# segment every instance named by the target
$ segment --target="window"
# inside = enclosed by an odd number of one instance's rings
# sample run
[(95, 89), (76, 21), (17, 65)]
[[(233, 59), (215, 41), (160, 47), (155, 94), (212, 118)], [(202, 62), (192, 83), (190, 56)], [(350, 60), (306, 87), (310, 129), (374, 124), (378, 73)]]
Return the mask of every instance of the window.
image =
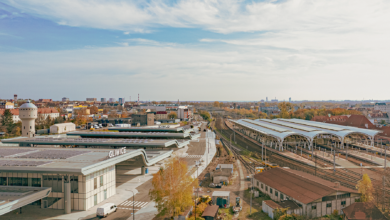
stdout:
[[(95, 194), (94, 197), (94, 205), (97, 205), (98, 201), (97, 203), (97, 194)], [(95, 179), (96, 179), (96, 178), (95, 177)]]
[(259, 182), (257, 182), (257, 186), (259, 186)]
[(32, 128), (30, 125), (30, 130)]
[(284, 196), (281, 192), (280, 197), (282, 199), (284, 199)]
[(316, 205), (312, 205), (312, 210), (316, 210)]
[(266, 191), (268, 191), (268, 186), (265, 187)]
[(261, 184), (261, 188), (263, 189), (263, 184)]
[(105, 185), (103, 183), (103, 176), (104, 175), (100, 176), (100, 186), (101, 186)]
[(344, 206), (346, 205), (346, 201), (341, 201), (341, 205)]
[(97, 189), (97, 178), (94, 178), (94, 189)]
[(30, 186), (37, 187), (41, 187), (41, 178), (30, 178), (33, 180), (31, 181), (32, 185)]
[(10, 177), (9, 180), (9, 186), (28, 186), (28, 178), (11, 177)]
[(276, 191), (275, 191), (275, 196), (279, 197), (278, 196), (278, 192)]
[(107, 189), (105, 189), (104, 192), (104, 200), (108, 199), (107, 198)]
[(270, 190), (271, 195), (273, 192), (271, 187)]
[(71, 189), (71, 193), (78, 193), (78, 176), (72, 176), (70, 177)]
[(43, 176), (43, 187), (52, 187), (52, 192), (62, 192), (62, 177), (60, 176)]
[(0, 185), (4, 185), (3, 186), (7, 185), (7, 177), (0, 177)]
[(326, 206), (327, 208), (332, 207), (332, 204), (331, 203), (327, 203)]

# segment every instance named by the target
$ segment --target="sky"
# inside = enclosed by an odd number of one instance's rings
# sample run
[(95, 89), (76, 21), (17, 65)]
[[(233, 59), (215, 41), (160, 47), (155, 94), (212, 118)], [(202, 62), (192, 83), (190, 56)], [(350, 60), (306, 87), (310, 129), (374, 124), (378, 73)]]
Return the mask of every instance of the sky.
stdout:
[(251, 1), (247, 0), (135, 0), (129, 1), (87, 0), (54, 1), (50, 0), (0, 0), (0, 99), (11, 99), (15, 93), (21, 98), (51, 98), (55, 100), (67, 97), (73, 100), (84, 100), (88, 98), (122, 98), (135, 100), (140, 93), (140, 100), (246, 101), (276, 98), (282, 100), (337, 100), (389, 99), (390, 65), (390, 0), (272, 0)]

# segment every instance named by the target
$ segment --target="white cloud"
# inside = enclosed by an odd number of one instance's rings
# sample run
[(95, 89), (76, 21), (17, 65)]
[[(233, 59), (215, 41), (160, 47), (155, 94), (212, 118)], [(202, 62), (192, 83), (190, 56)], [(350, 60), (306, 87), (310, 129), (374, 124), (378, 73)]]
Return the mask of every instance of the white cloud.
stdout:
[[(82, 50), (50, 52), (33, 52), (6, 54), (0, 53), (0, 73), (11, 73), (0, 92), (11, 90), (12, 82), (19, 80), (26, 86), (40, 76), (49, 76), (54, 80), (60, 78), (65, 85), (47, 85), (55, 90), (74, 83), (82, 85), (89, 81), (96, 86), (111, 85), (109, 90), (104, 90), (100, 96), (107, 97), (106, 93), (114, 94), (139, 92), (148, 95), (151, 99), (236, 100), (256, 100), (269, 96), (273, 96), (297, 99), (356, 99), (369, 98), (388, 99), (386, 86), (376, 86), (382, 82), (390, 81), (388, 56), (390, 32), (390, 0), (304, 0), (264, 1), (260, 2), (225, 0), (180, 0), (175, 3), (168, 3), (164, 0), (136, 1), (75, 0), (54, 2), (49, 0), (10, 0), (9, 4), (23, 11), (50, 19), (64, 25), (119, 30), (127, 34), (137, 32), (146, 33), (152, 31), (156, 27), (173, 27), (200, 28), (228, 35), (235, 32), (252, 33), (247, 35), (243, 34), (218, 39), (204, 38), (197, 44), (182, 45), (175, 43), (164, 43), (143, 39), (130, 39), (117, 43), (124, 47), (112, 48), (95, 48)], [(85, 87), (75, 85), (71, 91), (75, 96), (86, 93)], [(91, 95), (100, 92), (92, 88)], [(56, 91), (60, 98), (64, 94)]]
[[(149, 45), (108, 48), (96, 48), (68, 51), (26, 52), (22, 53), (0, 53), (0, 73), (13, 73), (7, 75), (0, 90), (1, 94), (5, 95), (10, 92), (18, 93), (22, 97), (29, 95), (33, 89), (35, 98), (50, 96), (58, 99), (64, 96), (83, 100), (85, 96), (102, 97), (108, 97), (127, 96), (141, 93), (141, 97), (154, 100), (224, 100), (258, 100), (268, 96), (275, 96), (280, 99), (291, 97), (295, 99), (355, 99), (370, 98), (387, 99), (387, 86), (378, 86), (378, 83), (389, 81), (390, 77), (388, 73), (389, 65), (385, 58), (376, 60), (368, 59), (366, 55), (345, 52), (337, 56), (321, 53), (302, 53), (258, 47), (243, 47), (229, 44), (225, 46), (204, 48), (180, 45), (171, 46)], [(19, 87), (13, 86), (16, 81)]]

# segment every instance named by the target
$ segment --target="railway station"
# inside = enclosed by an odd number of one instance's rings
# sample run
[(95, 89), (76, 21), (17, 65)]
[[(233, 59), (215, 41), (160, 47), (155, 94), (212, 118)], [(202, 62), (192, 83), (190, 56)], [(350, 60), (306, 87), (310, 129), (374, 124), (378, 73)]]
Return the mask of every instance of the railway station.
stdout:
[(133, 148), (154, 149), (158, 148), (162, 149), (169, 148), (181, 148), (185, 146), (189, 143), (189, 140), (163, 139), (122, 139), (100, 138), (55, 138), (50, 137), (46, 138), (22, 138), (2, 140), (2, 143), (9, 144), (16, 144), (20, 146), (27, 147), (33, 147), (45, 145), (58, 147), (79, 148), (112, 148), (114, 149), (122, 147)]
[(289, 148), (293, 148), (297, 151), (299, 146), (313, 151), (316, 146), (325, 145), (330, 145), (334, 148), (343, 149), (348, 149), (348, 145), (359, 143), (364, 143), (368, 144), (372, 147), (374, 147), (374, 137), (380, 132), (375, 130), (329, 124), (318, 122), (295, 119), (276, 119), (272, 120), (268, 119), (258, 119), (254, 120), (244, 119), (229, 121), (233, 123), (235, 129), (257, 141), (265, 145), (280, 151), (283, 151)]
[(173, 150), (163, 150), (165, 151), (136, 149), (133, 150), (122, 147), (118, 149), (103, 149), (89, 148), (85, 149), (22, 147), (2, 147), (0, 150), (0, 165), (1, 167), (0, 180), (1, 185), (8, 187), (8, 191), (18, 191), (20, 187), (29, 187), (38, 190), (49, 188), (44, 197), (41, 195), (25, 201), (24, 194), (21, 197), (14, 201), (12, 207), (6, 204), (0, 204), (0, 209), (3, 214), (28, 204), (33, 204), (40, 208), (64, 209), (66, 213), (71, 213), (71, 210), (86, 210), (102, 202), (112, 196), (116, 193), (116, 171), (118, 166), (123, 166), (142, 167), (141, 174), (145, 174), (145, 167), (158, 163), (172, 154)]
[(132, 138), (143, 139), (147, 138), (160, 139), (183, 139), (194, 140), (200, 137), (200, 134), (187, 132), (181, 133), (159, 132), (70, 132), (72, 133), (67, 133), (67, 136), (78, 136), (82, 138), (127, 138), (125, 139)]

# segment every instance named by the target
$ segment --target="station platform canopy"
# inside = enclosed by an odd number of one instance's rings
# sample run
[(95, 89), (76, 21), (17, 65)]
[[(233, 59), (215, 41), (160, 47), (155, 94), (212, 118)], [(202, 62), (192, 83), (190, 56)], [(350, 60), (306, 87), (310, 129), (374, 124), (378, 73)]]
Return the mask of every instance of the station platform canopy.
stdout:
[(1, 140), (2, 143), (11, 144), (19, 144), (19, 146), (23, 146), (30, 147), (40, 145), (51, 145), (74, 146), (82, 146), (105, 147), (120, 147), (143, 148), (181, 148), (189, 144), (190, 140), (162, 139), (123, 139), (101, 138), (22, 138), (18, 139), (9, 139)]
[(379, 134), (379, 131), (368, 129), (358, 128), (354, 127), (323, 123), (298, 119), (258, 119), (254, 120), (246, 119), (241, 119), (239, 120), (229, 120), (234, 124), (248, 129), (256, 133), (257, 132), (263, 136), (267, 136), (275, 138), (279, 143), (283, 142), (285, 138), (295, 135), (306, 138), (309, 143), (312, 143), (315, 138), (322, 138), (332, 136), (337, 137), (342, 143), (347, 135), (358, 134), (368, 137), (368, 139), (373, 140), (375, 135)]
[(111, 127), (107, 129), (110, 130), (115, 130), (121, 132), (160, 132), (179, 133), (183, 133), (194, 132), (195, 130), (194, 128), (180, 127), (165, 127), (160, 126), (162, 127)]
[(153, 150), (146, 150), (140, 149), (134, 150), (121, 148), (119, 149), (100, 149), (90, 148), (86, 149), (64, 148), (36, 148), (14, 147), (8, 148), (0, 148), (0, 169), (5, 172), (31, 172), (75, 174), (87, 175), (117, 164), (124, 162), (131, 162), (131, 164), (139, 167), (144, 166), (150, 166), (159, 162), (164, 159), (170, 157), (174, 150), (163, 150), (159, 151)]
[(16, 186), (0, 186), (0, 216), (34, 202), (46, 197), (51, 193), (51, 187), (36, 187)]
[(82, 132), (75, 132), (67, 133), (67, 136), (79, 136), (83, 138), (87, 137), (92, 138), (149, 138), (170, 139), (187, 139), (194, 140), (200, 137), (200, 134), (182, 133), (157, 132), (104, 132), (96, 131), (92, 132), (84, 131)]

